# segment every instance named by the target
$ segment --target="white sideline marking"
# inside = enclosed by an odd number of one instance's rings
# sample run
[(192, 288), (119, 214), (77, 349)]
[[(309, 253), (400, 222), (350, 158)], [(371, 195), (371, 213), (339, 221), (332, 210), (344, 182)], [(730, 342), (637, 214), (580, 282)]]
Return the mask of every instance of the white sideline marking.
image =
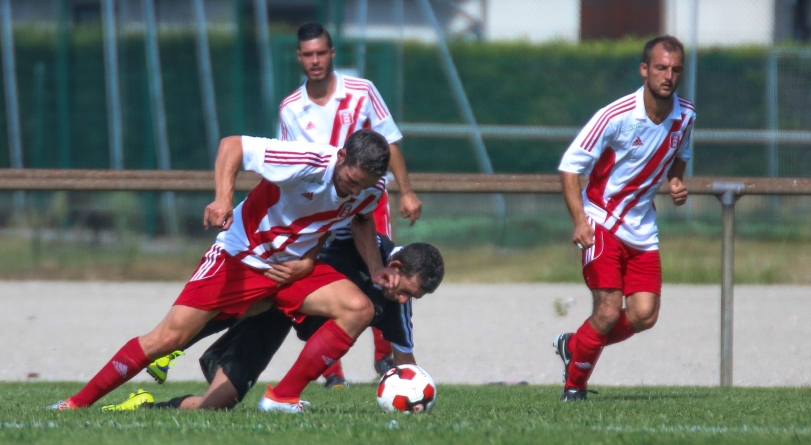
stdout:
[[(783, 434), (806, 435), (811, 434), (811, 428), (805, 427), (748, 426), (732, 427), (705, 425), (663, 425), (652, 427), (634, 427), (622, 425), (590, 426), (591, 431), (622, 433), (650, 433), (721, 434), (731, 433), (748, 434)], [(172, 415), (173, 423), (155, 422), (142, 422), (124, 423), (116, 422), (112, 419), (108, 422), (85, 422), (80, 428), (140, 429), (151, 429), (160, 428), (165, 429), (186, 428), (221, 430), (269, 430), (280, 429), (276, 425), (259, 423), (251, 425), (219, 424), (213, 425), (209, 422), (179, 422)], [(0, 429), (19, 429), (62, 428), (66, 426), (51, 421), (45, 422), (36, 420), (25, 422), (19, 422), (13, 421), (0, 423)], [(548, 430), (571, 431), (575, 428), (563, 428), (559, 426), (539, 425), (534, 425), (525, 429), (532, 430)], [(478, 429), (464, 421), (449, 428), (456, 431)], [(308, 422), (301, 422), (298, 427), (304, 429), (322, 429), (326, 426)], [(399, 429), (413, 430), (424, 429), (414, 425), (398, 425)], [(390, 423), (386, 423), (385, 428), (391, 428)]]

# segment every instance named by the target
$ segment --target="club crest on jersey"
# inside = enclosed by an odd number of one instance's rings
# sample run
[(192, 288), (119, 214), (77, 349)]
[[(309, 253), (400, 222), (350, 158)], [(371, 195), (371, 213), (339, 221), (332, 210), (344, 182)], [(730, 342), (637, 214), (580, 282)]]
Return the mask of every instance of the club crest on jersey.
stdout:
[(349, 215), (353, 207), (353, 205), (348, 203), (345, 203), (341, 205), (341, 206), (338, 210), (338, 214), (340, 218), (344, 218)]
[(324, 184), (324, 181), (317, 176), (313, 175), (312, 176), (308, 176), (303, 178), (302, 181), (315, 184), (322, 185)]
[(670, 135), (670, 147), (672, 148), (676, 148), (679, 146), (681, 139), (681, 134), (679, 133), (675, 133)]
[(353, 117), (352, 112), (351, 110), (342, 110), (339, 112), (340, 120), (342, 125), (351, 125), (354, 121)]
[(308, 200), (313, 200), (314, 193), (312, 192), (305, 192), (301, 193), (301, 197), (302, 196)]

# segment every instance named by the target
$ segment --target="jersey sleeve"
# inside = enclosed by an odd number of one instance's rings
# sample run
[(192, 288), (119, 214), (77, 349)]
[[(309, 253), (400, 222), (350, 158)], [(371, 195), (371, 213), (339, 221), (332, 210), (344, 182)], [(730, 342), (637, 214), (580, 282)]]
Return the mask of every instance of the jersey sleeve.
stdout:
[(375, 85), (369, 80), (369, 99), (368, 106), (372, 108), (368, 114), (369, 123), (369, 128), (385, 137), (390, 144), (395, 143), (402, 139), (403, 137), (398, 127), (394, 122), (393, 118)]
[(281, 141), (273, 139), (243, 136), (242, 140), (243, 152), (243, 166), (245, 170), (253, 171), (260, 174), (267, 180), (276, 184), (283, 184), (293, 180), (313, 173), (317, 170), (323, 170), (329, 163), (331, 155), (319, 145), (300, 142)]
[(603, 119), (605, 109), (600, 109), (590, 120), (577, 136), (567, 149), (562, 158), (558, 170), (564, 172), (588, 175), (596, 161), (600, 156), (605, 147), (609, 146), (614, 137), (615, 129), (616, 125), (609, 121), (606, 125)]
[(412, 299), (404, 304), (399, 304), (392, 302), (385, 308), (383, 316), (375, 326), (380, 330), (384, 338), (392, 343), (392, 346), (402, 353), (413, 353), (413, 326), (411, 318), (412, 314)]
[(358, 212), (357, 217), (364, 219), (368, 219), (373, 217), (373, 213), (378, 206), (383, 194), (385, 191), (385, 187), (387, 182), (385, 177), (381, 177), (381, 178), (376, 185), (369, 189), (370, 195), (374, 196), (374, 199)]
[(281, 107), (278, 114), (279, 122), (277, 129), (277, 138), (281, 141), (292, 141), (299, 140), (300, 138), (299, 130), (295, 124), (295, 119), (288, 107)]
[(692, 116), (686, 127), (686, 128), (683, 132), (679, 147), (676, 156), (680, 159), (687, 161), (691, 158), (690, 143), (695, 120), (695, 116)]

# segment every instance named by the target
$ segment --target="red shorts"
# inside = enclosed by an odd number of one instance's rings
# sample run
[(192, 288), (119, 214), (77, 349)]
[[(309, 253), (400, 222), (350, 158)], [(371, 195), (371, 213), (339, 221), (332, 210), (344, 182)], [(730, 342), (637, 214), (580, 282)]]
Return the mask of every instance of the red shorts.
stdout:
[(263, 299), (268, 298), (275, 302), (276, 306), (298, 323), (305, 316), (297, 311), (307, 296), (321, 287), (346, 278), (330, 266), (316, 259), (314, 270), (307, 276), (297, 281), (278, 287), (276, 282), (263, 275), (262, 271), (250, 267), (226, 253), (220, 246), (214, 245), (204, 255), (199, 266), (173, 305), (183, 305), (207, 311), (218, 311), (224, 315), (240, 317), (255, 303)]
[(662, 277), (659, 250), (644, 251), (631, 248), (599, 224), (595, 224), (595, 244), (582, 252), (583, 275), (587, 286), (591, 289), (621, 289), (626, 296), (637, 292), (650, 292), (661, 296)]
[(373, 212), (373, 216), (377, 233), (383, 234), (391, 238), (390, 210), (388, 197), (388, 193), (385, 189), (378, 203), (378, 205)]

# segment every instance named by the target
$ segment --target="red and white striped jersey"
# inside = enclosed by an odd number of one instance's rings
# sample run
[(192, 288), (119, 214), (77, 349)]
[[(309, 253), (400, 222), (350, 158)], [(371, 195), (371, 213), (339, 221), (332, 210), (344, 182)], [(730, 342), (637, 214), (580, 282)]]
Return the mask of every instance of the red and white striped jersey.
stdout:
[(588, 183), (583, 192), (583, 198), (586, 215), (632, 247), (642, 250), (658, 250), (658, 231), (653, 198), (665, 179), (675, 157), (686, 160), (690, 157), (689, 142), (695, 119), (695, 109), (692, 103), (675, 95), (671, 113), (661, 124), (656, 125), (647, 117), (643, 100), (643, 88), (634, 93), (621, 98), (596, 113), (575, 139), (564, 154), (559, 167), (559, 171), (588, 175)]
[(338, 197), (333, 183), (338, 149), (329, 145), (242, 136), (244, 169), (260, 173), (263, 179), (234, 210), (234, 219), (230, 228), (218, 235), (216, 244), (249, 266), (260, 269), (269, 269), (273, 263), (298, 259), (317, 244), (319, 238), (331, 230), (349, 225), (352, 217), (358, 214), (369, 215), (375, 209), (386, 184), (382, 178), (374, 187), (365, 189), (357, 196)]
[(402, 136), (382, 98), (372, 82), (365, 79), (343, 75), (336, 72), (336, 89), (331, 99), (322, 107), (311, 101), (306, 93), (306, 82), (281, 102), (279, 109), (279, 125), (276, 138), (283, 141), (307, 141), (327, 144), (342, 148), (347, 137), (361, 128), (370, 129), (384, 136), (390, 144), (401, 140)]

